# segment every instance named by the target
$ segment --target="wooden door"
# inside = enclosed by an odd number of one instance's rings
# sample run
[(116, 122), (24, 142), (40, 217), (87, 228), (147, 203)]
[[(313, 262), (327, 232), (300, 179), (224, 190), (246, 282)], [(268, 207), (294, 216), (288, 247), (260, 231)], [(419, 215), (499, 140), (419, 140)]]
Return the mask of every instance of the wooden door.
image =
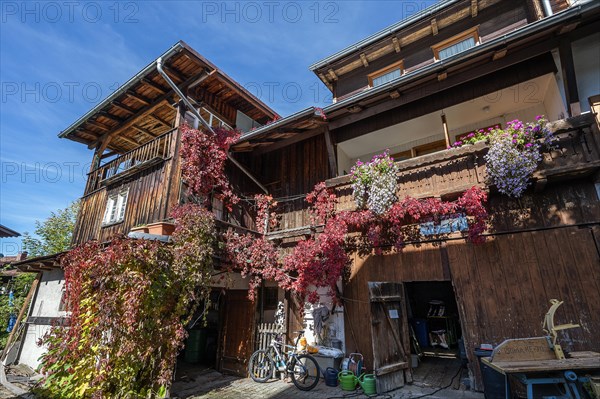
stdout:
[(404, 288), (402, 283), (382, 282), (368, 282), (371, 307), (371, 322), (373, 353), (373, 369), (376, 376), (378, 393), (383, 393), (404, 386), (406, 372), (406, 377), (411, 383), (412, 379), (410, 372), (409, 363), (410, 349), (409, 345), (408, 322), (406, 312)]
[(228, 290), (225, 295), (222, 330), (223, 332), (220, 364), (220, 368), (222, 372), (230, 373), (241, 376), (247, 376), (247, 362), (253, 351), (253, 337), (255, 313), (255, 304), (248, 299), (248, 291), (244, 290)]

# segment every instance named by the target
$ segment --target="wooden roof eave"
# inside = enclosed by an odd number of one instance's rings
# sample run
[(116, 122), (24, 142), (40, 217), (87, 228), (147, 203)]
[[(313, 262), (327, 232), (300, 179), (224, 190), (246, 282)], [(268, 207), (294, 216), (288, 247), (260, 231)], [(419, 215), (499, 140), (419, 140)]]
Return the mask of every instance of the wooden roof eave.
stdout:
[(59, 261), (59, 257), (66, 253), (66, 251), (55, 254), (26, 259), (18, 262), (12, 263), (11, 266), (23, 272), (36, 273), (57, 269), (61, 268)]
[[(553, 36), (561, 24), (567, 22), (573, 18), (578, 18), (585, 6), (579, 6), (576, 8), (572, 8), (555, 15), (554, 19), (547, 18), (528, 25), (517, 31), (502, 36), (472, 48), (451, 58), (428, 65), (389, 82), (383, 85), (360, 92), (343, 100), (339, 101), (324, 108), (329, 120), (334, 121), (338, 118), (347, 116), (351, 112), (350, 107), (359, 106), (365, 108), (384, 98), (389, 98), (390, 92), (401, 89), (405, 90), (419, 85), (425, 80), (435, 79), (439, 73), (462, 67), (479, 59), (493, 56), (494, 52), (501, 48), (503, 49), (509, 46), (521, 46), (525, 43), (535, 42), (538, 46), (544, 46), (540, 37)], [(600, 8), (600, 2), (595, 5), (589, 3), (585, 5), (586, 10)], [(336, 128), (336, 122), (330, 125), (331, 130)], [(507, 53), (511, 53), (510, 47)], [(536, 54), (530, 54), (531, 58)]]

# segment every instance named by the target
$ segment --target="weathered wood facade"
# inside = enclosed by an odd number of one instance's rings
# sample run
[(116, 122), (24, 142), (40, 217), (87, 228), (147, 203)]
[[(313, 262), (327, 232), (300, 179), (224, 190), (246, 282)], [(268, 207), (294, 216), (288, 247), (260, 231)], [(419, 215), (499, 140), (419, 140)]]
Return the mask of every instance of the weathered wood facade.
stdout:
[[(570, 43), (590, 35), (599, 17), (598, 7), (570, 8), (567, 2), (552, 2), (554, 17), (548, 18), (538, 0), (525, 2), (495, 1), (458, 1), (426, 15), (414, 23), (389, 29), (386, 37), (367, 39), (344, 54), (338, 53), (311, 68), (332, 91), (338, 101), (324, 109), (328, 128), (299, 126), (298, 114), (244, 137), (235, 150), (253, 149), (246, 163), (280, 198), (281, 225), (268, 236), (286, 246), (310, 233), (307, 206), (300, 197), (325, 176), (339, 198), (338, 210), (350, 210), (355, 208), (348, 176), (342, 176), (336, 164), (341, 144), (431, 113), (438, 113), (457, 104), (475, 102), (477, 98), (543, 76), (570, 76), (570, 83), (563, 81), (562, 91), (574, 94), (572, 98), (553, 98), (564, 104), (564, 117), (575, 117), (553, 122), (551, 128), (559, 138), (559, 150), (547, 152), (533, 177), (532, 188), (518, 201), (498, 194), (487, 179), (485, 159), (488, 148), (481, 144), (443, 151), (399, 162), (398, 196), (453, 198), (474, 185), (490, 190), (489, 207), (490, 219), (486, 244), (473, 245), (456, 235), (442, 241), (426, 241), (407, 245), (403, 252), (362, 257), (353, 252), (351, 272), (343, 287), (346, 353), (363, 352), (368, 370), (374, 368), (373, 315), (368, 283), (450, 282), (454, 291), (474, 389), (483, 389), (474, 348), (485, 342), (496, 345), (509, 338), (541, 336), (541, 322), (552, 297), (566, 301), (556, 322), (574, 322), (584, 327), (565, 332), (561, 339), (567, 350), (600, 350), (594, 331), (600, 329), (598, 293), (600, 289), (600, 192), (600, 134), (593, 114), (580, 116), (575, 103), (587, 102), (587, 98), (578, 99), (572, 58), (561, 43)], [(470, 55), (434, 62), (431, 46), (477, 25), (480, 41)], [(368, 88), (369, 75), (402, 59), (405, 74), (381, 88)], [(414, 133), (398, 129), (398, 140)], [(485, 112), (479, 107), (469, 112)], [(313, 151), (315, 143), (323, 149)]]
[[(570, 118), (552, 123), (561, 149), (544, 154), (541, 165), (533, 176), (533, 187), (518, 201), (497, 194), (486, 179), (485, 143), (437, 152), (399, 162), (398, 196), (454, 198), (474, 185), (490, 190), (488, 241), (475, 246), (454, 235), (445, 240), (409, 244), (402, 253), (362, 257), (353, 252), (350, 274), (343, 287), (346, 353), (358, 351), (364, 354), (367, 368), (373, 368), (375, 358), (372, 331), (373, 301), (369, 294), (369, 282), (389, 283), (396, 287), (412, 282), (450, 281), (456, 297), (462, 332), (476, 388), (482, 389), (473, 349), (481, 343), (499, 344), (503, 339), (539, 335), (541, 319), (551, 298), (566, 300), (560, 317), (575, 318), (584, 328), (566, 332), (562, 344), (568, 349), (600, 350), (593, 332), (600, 330), (600, 251), (600, 191), (600, 135), (594, 115), (578, 116), (573, 57), (564, 46), (593, 32), (599, 19), (600, 7), (568, 7), (567, 1), (552, 1), (553, 12), (565, 11), (545, 20), (540, 1), (517, 2), (506, 0), (450, 1), (404, 25), (398, 25), (386, 36), (370, 39), (367, 44), (312, 68), (338, 100), (323, 110), (311, 108), (270, 124), (276, 114), (182, 42), (164, 55), (166, 73), (198, 108), (210, 113), (210, 117), (234, 127), (238, 110), (263, 127), (245, 133), (230, 154), (279, 202), (280, 224), (267, 236), (287, 248), (312, 231), (304, 197), (322, 180), (339, 196), (338, 211), (355, 209), (348, 177), (340, 166), (342, 144), (435, 112), (435, 117), (449, 107), (475, 101), (481, 96), (541, 77), (561, 74), (565, 96), (549, 95)], [(87, 144), (95, 153), (73, 239), (75, 245), (91, 240), (105, 241), (116, 234), (126, 234), (135, 226), (168, 220), (170, 208), (182, 201), (179, 125), (186, 111), (167, 81), (151, 66), (60, 135)], [(222, 330), (219, 367), (229, 372), (244, 373), (246, 360), (252, 349), (256, 306), (246, 300), (247, 286), (230, 290), (221, 310)], [(431, 47), (475, 26), (480, 42), (473, 48), (447, 60), (436, 60)], [(245, 204), (229, 213), (215, 200), (212, 208), (223, 225), (254, 230), (252, 213)], [(263, 191), (239, 167), (229, 164), (226, 171), (237, 192), (248, 197)], [(304, 309), (301, 302), (288, 293), (285, 298), (288, 333), (302, 328)], [(371, 74), (402, 60), (403, 75), (379, 87), (368, 88)], [(110, 224), (106, 222), (108, 198), (127, 191), (127, 202), (122, 219)], [(406, 313), (402, 313), (402, 348), (407, 349)], [(414, 132), (398, 129), (395, 138), (409, 142)], [(393, 332), (375, 328), (377, 336), (393, 337)], [(481, 107), (468, 113), (482, 113)]]

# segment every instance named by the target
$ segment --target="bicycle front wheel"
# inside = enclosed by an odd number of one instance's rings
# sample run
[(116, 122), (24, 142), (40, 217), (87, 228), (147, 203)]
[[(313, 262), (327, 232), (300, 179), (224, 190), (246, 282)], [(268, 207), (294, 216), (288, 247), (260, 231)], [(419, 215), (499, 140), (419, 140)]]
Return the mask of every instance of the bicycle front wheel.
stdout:
[(308, 391), (313, 389), (318, 384), (320, 375), (320, 369), (316, 360), (311, 355), (301, 355), (293, 359), (291, 367), (291, 377), (292, 381), (297, 388), (304, 391)]
[(263, 350), (258, 350), (253, 353), (249, 360), (248, 365), (248, 372), (250, 377), (256, 382), (265, 382), (273, 376), (275, 366), (270, 354)]

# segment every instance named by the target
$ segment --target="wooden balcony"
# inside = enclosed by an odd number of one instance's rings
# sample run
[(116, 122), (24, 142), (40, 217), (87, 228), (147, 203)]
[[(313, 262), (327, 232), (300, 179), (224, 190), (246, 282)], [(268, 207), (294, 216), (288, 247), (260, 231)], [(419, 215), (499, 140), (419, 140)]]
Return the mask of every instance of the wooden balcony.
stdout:
[[(398, 198), (409, 196), (417, 198), (438, 197), (445, 199), (453, 199), (473, 185), (494, 190), (488, 181), (484, 156), (489, 148), (484, 142), (438, 152), (398, 162), (399, 169), (398, 180)], [(532, 177), (534, 190), (541, 191), (548, 182), (578, 178), (595, 172), (600, 169), (600, 131), (592, 113), (550, 123), (550, 128), (558, 138), (558, 150), (544, 153), (543, 158), (537, 170)], [(339, 199), (338, 210), (352, 210), (356, 208), (353, 198), (349, 174), (325, 181), (327, 185), (335, 191)], [(305, 226), (297, 225), (284, 231), (272, 232), (274, 236), (281, 237), (305, 234), (309, 231)], [(282, 219), (286, 226), (294, 226), (295, 220), (308, 220), (308, 217), (299, 218), (296, 211), (292, 214), (283, 214)], [(307, 214), (307, 207), (305, 203), (302, 213)]]
[(89, 194), (108, 185), (115, 184), (143, 170), (151, 167), (163, 162), (173, 156), (177, 129), (172, 129), (151, 141), (132, 150), (112, 160), (92, 171), (88, 175), (88, 179), (85, 190), (84, 196)]

